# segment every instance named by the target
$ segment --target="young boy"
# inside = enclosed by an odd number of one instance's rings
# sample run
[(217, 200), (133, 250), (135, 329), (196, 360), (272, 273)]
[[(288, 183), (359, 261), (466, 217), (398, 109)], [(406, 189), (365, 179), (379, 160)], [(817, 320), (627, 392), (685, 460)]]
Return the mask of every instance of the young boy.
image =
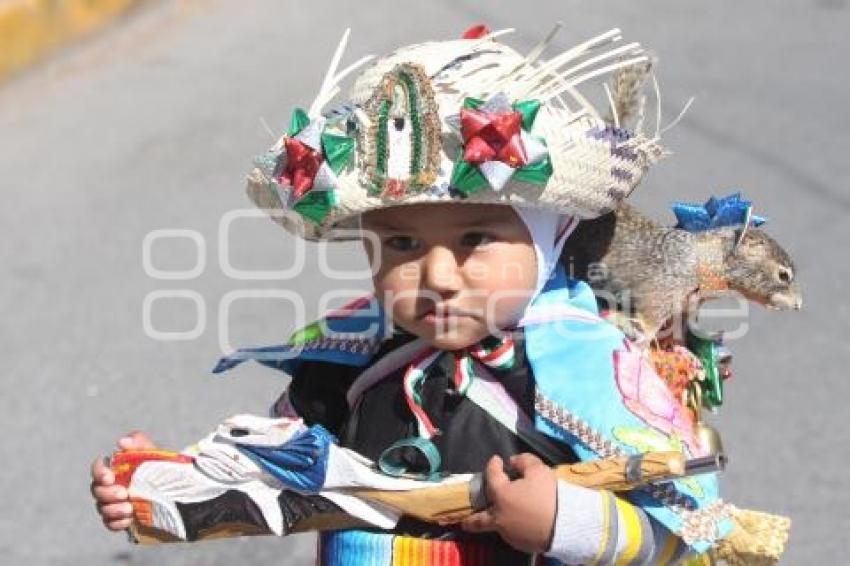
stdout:
[[(324, 425), (346, 446), (374, 460), (415, 474), (485, 472), (489, 507), (457, 525), (436, 526), (403, 519), (393, 532), (341, 531), (321, 534), (322, 564), (406, 564), (414, 547), (421, 564), (520, 564), (542, 553), (565, 563), (671, 563), (689, 548), (701, 551), (728, 530), (725, 507), (717, 498), (713, 478), (698, 478), (635, 492), (626, 498), (557, 481), (548, 465), (633, 453), (632, 436), (656, 434), (692, 456), (702, 453), (690, 423), (639, 351), (597, 315), (593, 293), (585, 284), (567, 279), (556, 259), (578, 218), (600, 215), (629, 193), (660, 151), (656, 140), (608, 126), (573, 88), (584, 79), (646, 60), (637, 46), (599, 52), (619, 35), (615, 29), (545, 63), (535, 62), (545, 44), (524, 59), (489, 36), (408, 46), (373, 64), (355, 82), (350, 103), (324, 114), (319, 113), (348, 69), (336, 75), (342, 44), (310, 113), (296, 112), (290, 132), (259, 162), (249, 179), (249, 195), (285, 227), (314, 239), (361, 233), (374, 275), (375, 299), (360, 301), (277, 349), (247, 349), (221, 361), (218, 372), (250, 358), (292, 374), (291, 387), (274, 406), (274, 413)], [(107, 528), (118, 530), (128, 527), (132, 511), (125, 492), (98, 460), (93, 467), (93, 492)], [(119, 440), (120, 448), (148, 446), (150, 440), (138, 433)]]

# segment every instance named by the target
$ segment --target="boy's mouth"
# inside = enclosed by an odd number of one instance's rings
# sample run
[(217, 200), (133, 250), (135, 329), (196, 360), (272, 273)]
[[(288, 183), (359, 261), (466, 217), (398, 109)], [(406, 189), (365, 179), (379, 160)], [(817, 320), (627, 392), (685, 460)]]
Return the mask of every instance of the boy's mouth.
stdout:
[(423, 310), (416, 318), (430, 324), (449, 324), (453, 321), (463, 318), (468, 318), (479, 319), (479, 313), (474, 311), (469, 310), (447, 305), (436, 305)]

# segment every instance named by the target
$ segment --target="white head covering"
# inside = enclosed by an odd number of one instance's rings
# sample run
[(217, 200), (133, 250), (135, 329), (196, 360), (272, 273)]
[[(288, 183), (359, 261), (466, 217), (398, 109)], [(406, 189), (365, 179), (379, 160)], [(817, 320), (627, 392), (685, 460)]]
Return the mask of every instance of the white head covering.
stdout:
[(568, 237), (578, 224), (578, 218), (562, 214), (547, 209), (511, 206), (523, 222), (531, 236), (537, 261), (537, 278), (535, 290), (532, 298), (536, 297), (543, 288), (551, 275), (558, 261), (565, 242)]

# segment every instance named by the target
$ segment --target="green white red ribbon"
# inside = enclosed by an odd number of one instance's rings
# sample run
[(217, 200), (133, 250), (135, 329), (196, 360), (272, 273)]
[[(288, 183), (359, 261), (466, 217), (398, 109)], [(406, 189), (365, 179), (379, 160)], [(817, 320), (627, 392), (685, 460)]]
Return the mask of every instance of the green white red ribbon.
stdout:
[(290, 191), (289, 206), (304, 217), (316, 223), (321, 223), (336, 203), (335, 189), (338, 176), (349, 162), (354, 150), (354, 139), (347, 136), (332, 134), (325, 131), (326, 120), (322, 117), (311, 120), (303, 109), (296, 109), (293, 113), (289, 130), (283, 141), (284, 151), (280, 154), (274, 176), (274, 180)]
[(473, 98), (466, 98), (460, 114), (449, 118), (448, 122), (457, 130), (463, 141), (463, 146), (457, 156), (451, 177), (451, 186), (464, 194), (470, 194), (487, 187), (500, 192), (510, 179), (544, 186), (553, 172), (551, 162), (544, 140), (530, 133), (541, 104), (538, 100), (525, 100), (511, 103), (503, 93), (498, 93), (486, 101)]
[[(482, 343), (462, 350), (450, 352), (454, 357), (454, 367), (453, 384), (458, 394), (465, 396), (475, 377), (474, 364), (477, 361), (489, 367), (502, 370), (511, 368), (515, 361), (515, 351), (513, 339), (508, 335), (503, 338), (493, 338), (488, 340), (489, 346)], [(446, 352), (430, 346), (421, 352), (412, 360), (403, 377), (403, 386), (407, 403), (417, 422), (419, 434), (422, 438), (429, 439), (440, 433), (423, 408), (422, 387), (427, 375), (427, 370)]]

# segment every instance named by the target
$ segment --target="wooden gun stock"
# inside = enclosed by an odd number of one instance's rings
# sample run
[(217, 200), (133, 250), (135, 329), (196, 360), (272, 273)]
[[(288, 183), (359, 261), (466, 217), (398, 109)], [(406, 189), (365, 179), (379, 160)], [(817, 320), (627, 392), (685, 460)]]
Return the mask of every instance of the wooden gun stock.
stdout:
[[(676, 452), (651, 452), (632, 457), (624, 457), (590, 461), (557, 466), (553, 469), (557, 478), (584, 487), (617, 491), (626, 491), (651, 482), (680, 477), (686, 474), (686, 460), (683, 454)], [(445, 524), (458, 522), (476, 511), (486, 507), (485, 489), (481, 475), (477, 474), (471, 482), (452, 484), (399, 492), (363, 489), (351, 490), (351, 494), (364, 499), (382, 503), (420, 520)]]

